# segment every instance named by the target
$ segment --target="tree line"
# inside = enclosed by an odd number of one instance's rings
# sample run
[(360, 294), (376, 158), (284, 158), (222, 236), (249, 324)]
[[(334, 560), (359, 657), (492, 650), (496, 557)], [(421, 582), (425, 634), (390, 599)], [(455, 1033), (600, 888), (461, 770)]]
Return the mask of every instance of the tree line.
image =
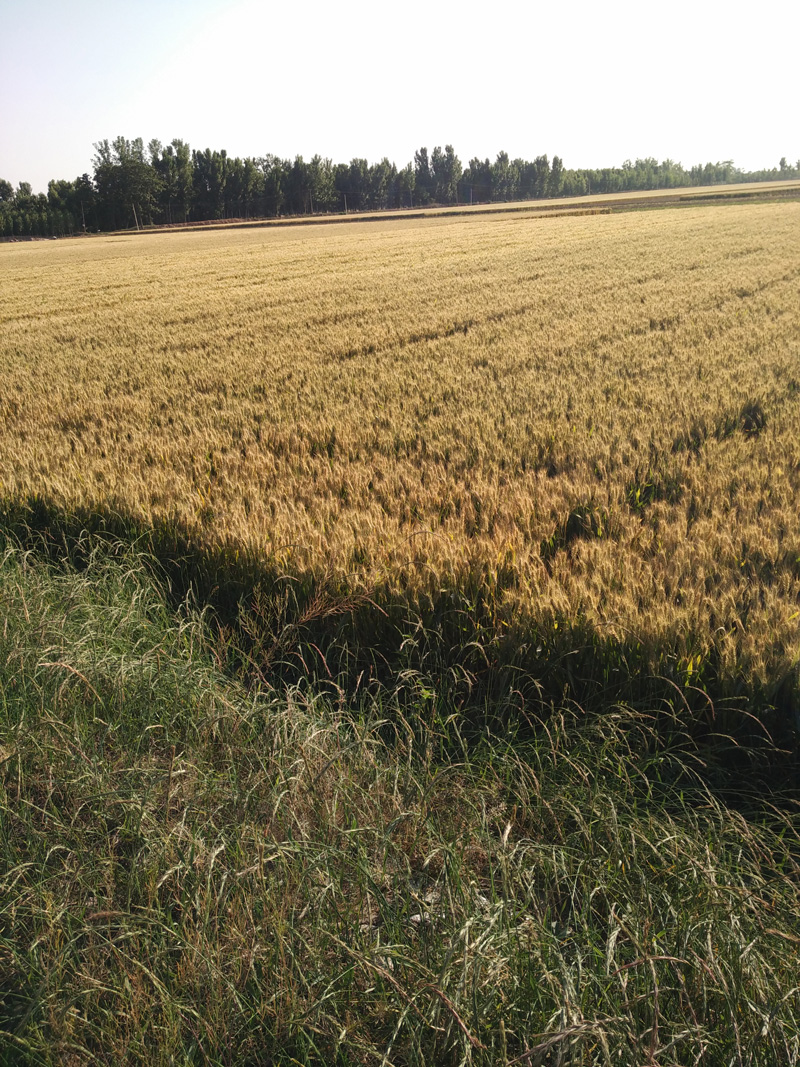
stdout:
[(777, 168), (747, 172), (735, 167), (732, 161), (702, 164), (687, 169), (671, 160), (641, 159), (605, 169), (567, 169), (559, 156), (540, 155), (530, 162), (499, 151), (495, 160), (474, 158), (464, 168), (452, 146), (419, 149), (401, 170), (386, 158), (372, 164), (362, 157), (340, 164), (323, 157), (285, 159), (269, 154), (262, 157), (230, 157), (225, 150), (194, 150), (180, 138), (164, 145), (159, 141), (119, 137), (94, 144), (93, 171), (72, 180), (50, 180), (47, 193), (34, 194), (29, 183), (12, 184), (0, 178), (0, 237), (46, 236), (238, 218), (253, 218), (521, 200), (754, 181), (800, 178), (800, 159), (793, 168), (784, 157)]

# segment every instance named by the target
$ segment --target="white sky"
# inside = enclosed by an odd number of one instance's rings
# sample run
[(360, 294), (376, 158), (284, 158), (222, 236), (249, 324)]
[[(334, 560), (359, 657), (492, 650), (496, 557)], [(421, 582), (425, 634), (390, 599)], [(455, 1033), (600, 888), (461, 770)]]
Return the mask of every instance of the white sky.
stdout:
[(560, 154), (567, 167), (619, 165), (624, 159), (650, 155), (690, 164), (728, 159), (747, 169), (777, 165), (781, 155), (793, 162), (800, 157), (797, 44), (800, 39), (799, 0), (768, 0), (756, 5), (717, 0), (678, 0), (660, 5), (634, 0), (574, 0), (565, 4), (429, 2), (278, 3), (268, 0), (0, 0), (0, 177), (45, 192), (49, 178), (72, 178), (92, 169), (93, 143), (105, 137), (184, 138), (195, 148), (226, 148), (230, 155), (328, 156), (337, 162), (363, 155), (373, 162), (385, 156), (404, 166), (417, 147), (452, 143), (464, 166), (472, 156)]

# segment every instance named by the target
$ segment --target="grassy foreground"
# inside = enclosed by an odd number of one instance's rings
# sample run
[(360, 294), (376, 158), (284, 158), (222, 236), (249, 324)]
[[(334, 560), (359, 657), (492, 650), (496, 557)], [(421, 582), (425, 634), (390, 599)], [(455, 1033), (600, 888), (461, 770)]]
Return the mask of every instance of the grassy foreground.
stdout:
[(520, 699), (514, 689), (488, 707), (463, 677), (397, 665), (391, 680), (340, 687), (326, 660), (302, 685), (270, 684), (235, 670), (235, 630), (222, 639), (213, 619), (188, 602), (176, 611), (152, 558), (123, 543), (89, 546), (80, 571), (8, 544), (0, 562), (0, 1063), (19, 1064), (789, 1064), (799, 1062), (800, 816), (791, 793), (748, 796), (747, 780), (730, 780), (732, 762), (716, 761), (724, 739), (691, 740), (681, 720), (682, 698), (586, 711)]

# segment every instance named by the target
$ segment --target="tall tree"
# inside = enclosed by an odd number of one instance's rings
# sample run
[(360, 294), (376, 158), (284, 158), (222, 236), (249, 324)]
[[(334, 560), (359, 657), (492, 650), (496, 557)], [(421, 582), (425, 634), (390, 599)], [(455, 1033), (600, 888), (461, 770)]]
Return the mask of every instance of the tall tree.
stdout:
[(464, 186), (468, 191), (468, 198), (471, 203), (487, 202), (491, 200), (493, 191), (492, 180), (492, 166), (488, 158), (483, 161), (476, 157), (470, 161), (467, 169), (464, 174)]
[(260, 167), (263, 174), (264, 201), (265, 213), (272, 216), (279, 216), (283, 211), (285, 199), (285, 187), (284, 170), (281, 159), (269, 153), (258, 161)]
[(193, 171), (190, 145), (181, 139), (172, 139), (170, 146), (173, 150), (175, 162), (175, 180), (176, 202), (177, 211), (183, 216), (185, 222), (188, 218), (192, 207), (193, 191)]
[(413, 207), (413, 203), (415, 187), (415, 171), (413, 166), (410, 162), (406, 167), (398, 171), (393, 206), (399, 208), (404, 208)]
[(415, 200), (423, 205), (431, 201), (433, 189), (433, 178), (427, 148), (422, 146), (414, 155), (415, 191)]
[(396, 170), (385, 156), (380, 162), (372, 166), (369, 170), (367, 201), (367, 207), (378, 210), (388, 207), (389, 201), (390, 187)]
[(106, 223), (110, 222), (110, 228), (152, 221), (153, 212), (156, 207), (159, 184), (158, 174), (145, 158), (142, 138), (130, 140), (120, 136), (110, 143), (107, 139), (96, 144), (94, 161), (95, 185), (105, 210)]
[(434, 198), (438, 203), (447, 204), (456, 202), (458, 198), (458, 187), (462, 174), (462, 165), (455, 153), (452, 145), (446, 145), (444, 151), (439, 147), (434, 148), (431, 159), (431, 170)]
[(563, 162), (560, 157), (554, 155), (548, 180), (547, 189), (547, 195), (551, 197), (556, 197), (560, 195), (563, 182), (563, 170), (564, 172)]
[(500, 151), (492, 168), (492, 181), (493, 199), (506, 200), (514, 199), (517, 194), (518, 179), (519, 177), (516, 164), (511, 161), (506, 151)]
[(222, 219), (226, 217), (226, 203), (225, 196), (229, 167), (229, 163), (226, 150), (216, 151), (208, 148), (203, 151), (192, 151), (193, 171), (193, 183), (195, 197), (206, 218), (213, 219)]
[(310, 206), (312, 211), (327, 211), (336, 210), (339, 205), (339, 198), (335, 187), (334, 170), (332, 161), (317, 154), (310, 161), (308, 167), (309, 187), (311, 202)]
[(547, 190), (550, 172), (550, 166), (547, 154), (536, 157), (534, 161), (535, 180), (534, 193), (534, 198), (544, 198), (547, 194)]

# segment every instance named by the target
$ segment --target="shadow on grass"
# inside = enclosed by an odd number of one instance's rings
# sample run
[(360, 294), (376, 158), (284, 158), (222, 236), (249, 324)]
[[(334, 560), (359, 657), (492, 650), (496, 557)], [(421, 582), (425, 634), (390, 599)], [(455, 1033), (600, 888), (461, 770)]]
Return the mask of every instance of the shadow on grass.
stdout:
[(66, 509), (40, 496), (0, 501), (0, 536), (53, 563), (82, 569), (96, 550), (121, 555), (134, 550), (152, 568), (174, 609), (187, 603), (204, 611), (218, 664), (247, 683), (276, 688), (306, 683), (327, 690), (341, 701), (358, 699), (358, 694), (389, 688), (417, 705), (429, 688), (476, 733), (500, 732), (546, 716), (549, 708), (576, 705), (588, 713), (621, 704), (654, 712), (667, 737), (683, 731), (712, 754), (711, 763), (725, 769), (724, 777), (749, 774), (752, 789), (781, 782), (793, 790), (798, 785), (797, 743), (793, 720), (797, 703), (797, 681), (793, 676), (759, 686), (749, 679), (724, 677), (713, 651), (686, 673), (686, 635), (677, 634), (661, 645), (632, 637), (607, 636), (586, 619), (555, 617), (504, 619), (497, 607), (513, 575), (468, 574), (459, 584), (413, 599), (379, 586), (364, 595), (310, 571), (284, 572), (271, 561), (233, 544), (209, 545), (175, 522), (145, 523), (120, 509)]

